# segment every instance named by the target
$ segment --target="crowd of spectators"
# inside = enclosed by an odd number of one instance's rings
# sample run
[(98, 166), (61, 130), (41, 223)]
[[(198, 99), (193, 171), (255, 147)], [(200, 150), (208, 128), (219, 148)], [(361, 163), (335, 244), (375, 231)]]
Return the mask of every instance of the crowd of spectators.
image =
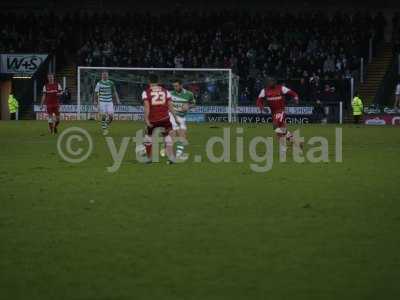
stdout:
[[(81, 13), (58, 15), (33, 15), (6, 14), (0, 16), (1, 39), (0, 52), (56, 52), (58, 56), (70, 56), (79, 64), (98, 66), (171, 67), (224, 68), (232, 68), (235, 74), (240, 75), (240, 99), (254, 99), (266, 76), (271, 75), (283, 80), (302, 78), (300, 89), (307, 87), (303, 93), (305, 98), (315, 93), (309, 86), (314, 87), (316, 81), (348, 78), (353, 76), (359, 68), (360, 57), (367, 55), (369, 38), (380, 39), (383, 35), (385, 20), (382, 14), (372, 15), (365, 13), (348, 14), (339, 12), (333, 15), (329, 15), (322, 12), (281, 13), (275, 12), (251, 13), (240, 11), (224, 11), (209, 13), (194, 11), (175, 11), (156, 15), (145, 13), (112, 14), (108, 13), (96, 14)], [(319, 93), (325, 89), (321, 86)]]
[(368, 49), (368, 41), (371, 36), (382, 34), (384, 23), (382, 14), (372, 17), (368, 14), (357, 14), (352, 16), (338, 13), (331, 18), (321, 12), (292, 14), (278, 14), (271, 12), (260, 14), (237, 13), (230, 11), (205, 14), (194, 12), (175, 12), (158, 16), (145, 14), (123, 15), (97, 15), (87, 16), (84, 28), (83, 37), (84, 45), (79, 49), (80, 61), (90, 65), (114, 65), (156, 67), (230, 67), (242, 78), (272, 73), (281, 78), (298, 78), (315, 74), (321, 77), (338, 78), (349, 75), (359, 67), (359, 59)]
[(396, 53), (400, 53), (400, 13), (395, 13), (392, 18), (392, 29), (393, 35), (392, 33), (393, 40), (394, 52)]
[(65, 35), (60, 17), (50, 14), (40, 16), (33, 13), (29, 14), (11, 13), (0, 13), (0, 32), (1, 36), (0, 43), (0, 52), (5, 53), (47, 53), (55, 51), (59, 46), (63, 45), (67, 37)]

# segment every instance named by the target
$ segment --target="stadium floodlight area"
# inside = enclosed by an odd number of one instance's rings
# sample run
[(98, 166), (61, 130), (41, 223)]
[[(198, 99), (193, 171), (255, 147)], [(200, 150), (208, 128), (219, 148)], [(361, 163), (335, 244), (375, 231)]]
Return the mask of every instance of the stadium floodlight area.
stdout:
[(194, 93), (197, 107), (209, 107), (225, 109), (227, 113), (229, 122), (236, 122), (236, 110), (238, 103), (238, 84), (239, 78), (229, 69), (197, 68), (140, 68), (118, 67), (95, 67), (79, 66), (77, 72), (77, 96), (78, 118), (80, 118), (80, 113), (81, 105), (89, 105), (93, 103), (95, 86), (100, 79), (102, 70), (107, 70), (109, 74), (109, 79), (114, 81), (122, 106), (142, 107), (142, 103), (141, 94), (148, 84), (148, 79), (150, 74), (156, 74), (159, 78), (160, 84), (166, 88), (172, 91), (172, 83), (177, 79), (181, 80), (184, 87)]

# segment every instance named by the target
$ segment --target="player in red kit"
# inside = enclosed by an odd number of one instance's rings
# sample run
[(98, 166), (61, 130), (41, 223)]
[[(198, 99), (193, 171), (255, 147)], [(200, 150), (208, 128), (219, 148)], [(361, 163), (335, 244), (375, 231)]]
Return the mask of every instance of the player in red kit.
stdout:
[(60, 122), (59, 103), (59, 98), (62, 93), (61, 87), (55, 80), (53, 74), (48, 74), (48, 81), (43, 88), (43, 92), (41, 104), (42, 106), (45, 104), (47, 109), (48, 117), (48, 124), (50, 133), (57, 134), (58, 130), (58, 126)]
[(278, 84), (274, 78), (268, 78), (266, 87), (262, 89), (259, 95), (256, 103), (258, 108), (264, 113), (264, 100), (266, 100), (269, 107), (271, 111), (272, 117), (273, 126), (279, 140), (281, 147), (281, 151), (286, 151), (286, 141), (292, 142), (302, 148), (303, 147), (302, 143), (296, 141), (293, 135), (287, 130), (285, 111), (286, 104), (285, 103), (285, 95), (291, 96), (297, 105), (299, 99), (297, 93), (282, 85)]
[(153, 74), (149, 76), (149, 87), (142, 93), (142, 97), (144, 104), (144, 117), (147, 128), (144, 143), (147, 155), (150, 163), (152, 158), (152, 140), (153, 130), (160, 127), (163, 131), (166, 153), (169, 159), (169, 164), (174, 160), (173, 150), (173, 141), (170, 134), (172, 131), (172, 125), (170, 121), (170, 112), (176, 121), (175, 113), (172, 105), (172, 101), (170, 92), (158, 84), (158, 79), (157, 75)]

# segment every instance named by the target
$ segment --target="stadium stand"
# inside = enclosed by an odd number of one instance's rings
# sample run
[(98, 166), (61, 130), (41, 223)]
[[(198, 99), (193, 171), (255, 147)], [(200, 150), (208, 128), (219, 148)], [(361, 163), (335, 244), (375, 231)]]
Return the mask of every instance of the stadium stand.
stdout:
[[(69, 13), (57, 15), (52, 13), (32, 14), (1, 13), (0, 24), (3, 37), (0, 52), (34, 52), (56, 53), (58, 67), (68, 65), (158, 67), (221, 67), (232, 68), (240, 77), (240, 102), (253, 101), (265, 77), (271, 74), (287, 82), (294, 79), (304, 79), (295, 81), (296, 88), (306, 95), (323, 94), (329, 81), (358, 76), (360, 57), (367, 57), (369, 40), (373, 37), (375, 44), (381, 40), (386, 22), (382, 14), (373, 16), (367, 13), (359, 13), (351, 14), (338, 12), (333, 15), (325, 14), (321, 11), (293, 13), (270, 12), (258, 13), (251, 13), (235, 11), (223, 11), (208, 13), (193, 11), (173, 11), (155, 15), (139, 12), (122, 15), (115, 13)], [(333, 85), (333, 92), (341, 87)]]

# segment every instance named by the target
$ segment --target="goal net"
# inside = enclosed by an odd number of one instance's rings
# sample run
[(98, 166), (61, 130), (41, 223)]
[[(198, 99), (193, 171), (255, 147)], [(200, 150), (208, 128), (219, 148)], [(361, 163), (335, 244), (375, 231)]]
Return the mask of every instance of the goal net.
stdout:
[[(91, 118), (91, 114), (95, 114), (93, 104), (95, 85), (100, 79), (103, 70), (108, 71), (109, 77), (115, 84), (121, 103), (115, 110), (115, 115), (116, 119), (120, 119), (139, 120), (143, 118), (143, 109), (141, 97), (143, 91), (148, 84), (148, 79), (150, 74), (155, 74), (159, 77), (160, 84), (169, 90), (173, 89), (172, 85), (175, 79), (179, 79), (182, 83), (184, 88), (193, 92), (196, 100), (196, 106), (190, 110), (187, 116), (188, 121), (198, 121), (198, 122), (218, 120), (232, 122), (236, 121), (238, 98), (238, 77), (229, 69), (179, 68), (128, 68), (106, 67), (86, 67), (78, 66), (77, 83), (77, 100), (78, 118), (82, 119)], [(220, 118), (214, 118), (217, 114)]]

